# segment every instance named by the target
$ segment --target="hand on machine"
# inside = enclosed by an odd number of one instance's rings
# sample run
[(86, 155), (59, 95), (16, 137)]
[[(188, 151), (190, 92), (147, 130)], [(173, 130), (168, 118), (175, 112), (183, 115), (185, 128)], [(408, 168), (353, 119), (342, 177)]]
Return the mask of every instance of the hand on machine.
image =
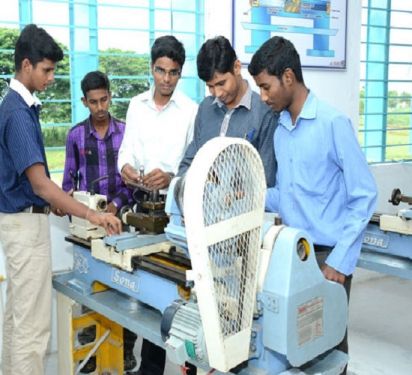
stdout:
[(144, 168), (142, 165), (139, 169), (138, 173), (133, 167), (126, 163), (122, 170), (122, 178), (126, 184), (132, 187), (141, 189), (148, 192), (163, 189), (168, 187), (171, 181), (173, 174), (165, 172), (158, 168), (156, 168), (147, 174), (145, 174)]

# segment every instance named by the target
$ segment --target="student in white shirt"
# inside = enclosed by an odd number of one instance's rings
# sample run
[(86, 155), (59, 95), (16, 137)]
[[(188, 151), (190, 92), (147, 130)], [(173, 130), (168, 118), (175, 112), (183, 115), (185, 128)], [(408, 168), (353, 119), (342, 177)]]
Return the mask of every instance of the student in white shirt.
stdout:
[[(162, 189), (167, 188), (173, 175), (177, 173), (178, 167), (188, 145), (192, 141), (194, 120), (197, 112), (197, 104), (184, 94), (175, 89), (180, 78), (185, 59), (185, 51), (183, 45), (173, 36), (162, 36), (155, 40), (151, 50), (151, 69), (155, 84), (147, 91), (132, 98), (127, 112), (125, 133), (118, 157), (118, 167), (124, 179), (128, 179), (136, 182), (143, 182), (149, 189)], [(139, 171), (142, 166), (146, 174), (141, 181)]]
[[(126, 183), (130, 180), (134, 182), (142, 183), (150, 189), (166, 189), (169, 185), (172, 178), (177, 172), (179, 164), (185, 153), (187, 146), (192, 142), (194, 121), (197, 111), (197, 104), (184, 94), (175, 89), (180, 78), (185, 59), (185, 51), (182, 43), (173, 36), (163, 36), (156, 39), (151, 50), (151, 70), (154, 80), (154, 85), (147, 91), (132, 98), (127, 112), (125, 132), (118, 156), (118, 168)], [(142, 345), (141, 364), (137, 374), (152, 375), (160, 375), (164, 373), (165, 359), (165, 351), (151, 342), (144, 340)], [(143, 166), (144, 170), (144, 177), (140, 178), (140, 170)]]

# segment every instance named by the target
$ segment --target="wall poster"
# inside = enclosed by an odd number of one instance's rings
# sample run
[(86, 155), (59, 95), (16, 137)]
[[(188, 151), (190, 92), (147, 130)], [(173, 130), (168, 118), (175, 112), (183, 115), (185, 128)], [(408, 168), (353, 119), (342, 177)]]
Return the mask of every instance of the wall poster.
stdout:
[(233, 45), (242, 64), (248, 64), (253, 54), (263, 42), (276, 34), (292, 41), (300, 54), (302, 66), (307, 67), (341, 69), (346, 69), (346, 26), (347, 0), (233, 0)]

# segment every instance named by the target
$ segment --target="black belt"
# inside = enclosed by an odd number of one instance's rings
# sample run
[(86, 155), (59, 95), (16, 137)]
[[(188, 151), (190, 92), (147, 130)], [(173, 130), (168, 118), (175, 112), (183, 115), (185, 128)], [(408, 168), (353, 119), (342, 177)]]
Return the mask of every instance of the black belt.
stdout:
[(315, 243), (314, 248), (315, 252), (319, 252), (326, 251), (331, 252), (333, 249), (333, 247), (324, 245), (316, 245)]
[(50, 207), (49, 205), (43, 206), (32, 205), (24, 209), (23, 212), (28, 213), (40, 214), (44, 214), (48, 215), (50, 212)]

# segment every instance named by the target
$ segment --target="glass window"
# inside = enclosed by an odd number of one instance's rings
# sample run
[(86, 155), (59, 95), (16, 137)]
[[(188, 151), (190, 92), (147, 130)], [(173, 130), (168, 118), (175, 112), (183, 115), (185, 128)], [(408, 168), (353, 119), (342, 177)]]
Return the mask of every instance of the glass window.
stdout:
[(14, 75), (14, 64), (13, 57), (14, 45), (18, 37), (20, 25), (35, 23), (44, 28), (59, 42), (65, 54), (64, 59), (57, 67), (54, 84), (38, 95), (43, 104), (41, 115), (41, 121), (49, 167), (56, 182), (60, 183), (64, 164), (66, 135), (71, 126), (84, 119), (88, 114), (81, 101), (80, 81), (88, 71), (99, 69), (105, 72), (110, 78), (113, 97), (110, 111), (116, 118), (125, 119), (128, 103), (133, 96), (148, 89), (150, 80), (150, 48), (154, 38), (166, 34), (173, 34), (185, 45), (187, 59), (181, 76), (184, 83), (180, 86), (192, 99), (199, 100), (204, 96), (204, 87), (198, 83), (195, 58), (201, 43), (204, 30), (200, 28), (203, 23), (203, 1), (163, 0), (97, 0), (89, 2), (66, 0), (33, 0), (27, 3), (16, 0), (8, 0), (7, 7), (3, 7), (0, 16), (0, 99), (7, 90), (9, 79)]
[(361, 90), (359, 139), (369, 162), (412, 160), (412, 28), (410, 24), (412, 13), (412, 2), (381, 0), (362, 0), (361, 64)]

